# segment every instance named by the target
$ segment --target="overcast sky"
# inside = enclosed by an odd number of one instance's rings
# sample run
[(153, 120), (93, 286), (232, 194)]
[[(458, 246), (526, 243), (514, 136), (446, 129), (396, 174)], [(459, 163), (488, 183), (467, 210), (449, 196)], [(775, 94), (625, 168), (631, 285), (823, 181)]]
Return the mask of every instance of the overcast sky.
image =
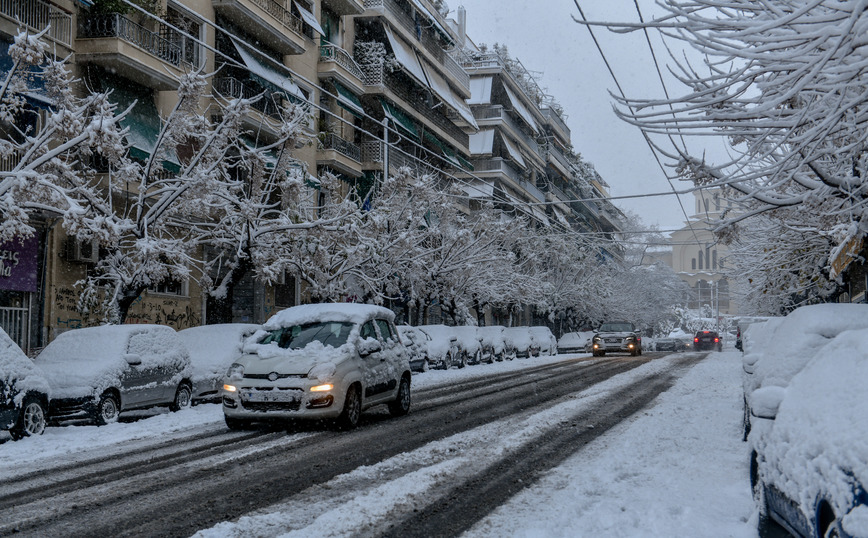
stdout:
[[(452, 18), (456, 8), (463, 4), (467, 12), (467, 34), (476, 44), (506, 44), (511, 56), (519, 59), (529, 71), (540, 72), (537, 82), (563, 106), (571, 132), (574, 149), (592, 163), (609, 185), (612, 198), (672, 191), (671, 187), (638, 129), (623, 122), (614, 115), (609, 91), (615, 91), (615, 84), (586, 28), (574, 22), (572, 16), (579, 16), (573, 0), (448, 0)], [(662, 89), (643, 33), (615, 34), (597, 27), (594, 31), (619, 82), (629, 97), (661, 97)], [(685, 216), (675, 194), (667, 196), (614, 200), (618, 207), (638, 214), (646, 226), (657, 225), (663, 231), (682, 227)], [(633, 0), (579, 0), (588, 20), (604, 21), (637, 21), (638, 15)], [(648, 0), (639, 0), (645, 20), (651, 19), (652, 3)], [(658, 58), (663, 65), (669, 59), (657, 40), (652, 40)], [(692, 195), (681, 195), (684, 208), (690, 216), (694, 205)], [(692, 187), (689, 183), (673, 181), (676, 190)], [(669, 85), (669, 93), (680, 94), (684, 89)]]

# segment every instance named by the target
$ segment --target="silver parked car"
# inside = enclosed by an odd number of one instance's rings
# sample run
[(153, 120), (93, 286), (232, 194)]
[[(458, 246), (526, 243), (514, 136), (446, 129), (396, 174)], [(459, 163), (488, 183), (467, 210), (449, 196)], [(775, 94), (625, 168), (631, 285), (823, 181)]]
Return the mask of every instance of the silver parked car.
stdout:
[(194, 327), (179, 331), (178, 335), (189, 353), (192, 367), (192, 404), (207, 402), (220, 402), (224, 375), (230, 365), (236, 362), (241, 357), (244, 341), (262, 328), (260, 324), (226, 323)]
[(191, 368), (189, 356), (175, 330), (167, 326), (144, 324), (127, 325), (113, 325), (76, 329), (62, 333), (41, 351), (35, 361), (36, 365), (47, 379), (52, 391), (49, 413), (50, 420), (88, 420), (100, 425), (116, 422), (122, 411), (167, 405), (173, 412), (190, 406), (192, 397)]
[(491, 326), (478, 327), (478, 332), (482, 339), (483, 353), (483, 360), (487, 362), (497, 361), (501, 361), (514, 358), (514, 351), (507, 343), (505, 337), (505, 327), (497, 325)]
[(421, 372), (427, 371), (432, 367), (431, 362), (428, 356), (428, 344), (431, 339), (426, 333), (416, 327), (405, 325), (399, 325), (397, 328), (402, 341), (407, 348), (409, 353), (409, 363), (412, 371)]
[(429, 336), (428, 347), (428, 357), (432, 364), (439, 369), (447, 369), (453, 366), (463, 368), (466, 364), (460, 351), (458, 343), (458, 338), (451, 327), (443, 325), (422, 325), (417, 328)]

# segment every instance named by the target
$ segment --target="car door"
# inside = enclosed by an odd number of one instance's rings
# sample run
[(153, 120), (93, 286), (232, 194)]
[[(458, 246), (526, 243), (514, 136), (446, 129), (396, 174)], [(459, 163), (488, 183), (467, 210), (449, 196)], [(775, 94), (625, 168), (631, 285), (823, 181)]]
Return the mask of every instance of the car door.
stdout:
[(144, 331), (130, 335), (127, 347), (128, 357), (138, 357), (142, 362), (138, 365), (129, 365), (125, 375), (122, 379), (121, 395), (125, 402), (124, 407), (140, 407), (167, 402), (167, 396), (169, 381), (174, 372), (168, 372), (155, 355), (162, 346), (158, 335), (150, 331)]
[(379, 320), (370, 320), (362, 326), (361, 336), (370, 338), (374, 338), (379, 342), (381, 349), (368, 355), (363, 358), (366, 370), (365, 378), (367, 382), (365, 390), (365, 398), (371, 402), (379, 401), (388, 397), (390, 389), (394, 389), (397, 383), (389, 371), (393, 369), (389, 356), (393, 353), (394, 344), (386, 341), (381, 335), (379, 328)]

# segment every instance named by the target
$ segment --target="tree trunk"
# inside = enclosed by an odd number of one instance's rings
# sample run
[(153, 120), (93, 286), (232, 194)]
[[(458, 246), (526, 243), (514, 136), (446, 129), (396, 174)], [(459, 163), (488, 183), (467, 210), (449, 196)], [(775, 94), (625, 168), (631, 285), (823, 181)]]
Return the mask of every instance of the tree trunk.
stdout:
[(118, 301), (118, 315), (120, 324), (124, 324), (128, 315), (129, 310), (132, 306), (146, 289), (146, 286), (140, 286), (134, 289), (124, 290), (122, 296)]

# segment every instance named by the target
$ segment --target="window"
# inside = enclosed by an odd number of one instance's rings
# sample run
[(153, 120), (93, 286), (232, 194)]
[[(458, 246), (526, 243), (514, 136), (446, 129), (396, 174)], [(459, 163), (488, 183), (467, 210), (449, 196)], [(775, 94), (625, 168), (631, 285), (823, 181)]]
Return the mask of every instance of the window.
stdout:
[(147, 288), (150, 293), (166, 295), (183, 296), (188, 296), (187, 281), (171, 280), (167, 280)]
[(696, 258), (692, 258), (691, 262), (692, 270), (696, 270), (697, 268), (697, 260)]
[(718, 260), (717, 251), (715, 250), (713, 251), (712, 252), (712, 261), (713, 269), (717, 269), (718, 267)]
[(376, 322), (380, 330), (380, 334), (383, 340), (386, 341), (392, 338), (392, 332), (388, 321), (381, 319), (377, 319)]
[(360, 338), (364, 339), (369, 338), (377, 339), (376, 331), (374, 325), (374, 321), (366, 321), (362, 326), (360, 330)]
[(698, 254), (699, 263), (698, 264), (698, 269), (701, 270), (703, 269), (703, 252), (700, 250)]
[(181, 59), (195, 67), (199, 67), (202, 61), (201, 48), (196, 40), (202, 40), (203, 36), (201, 22), (189, 15), (169, 5), (166, 12), (166, 19), (168, 23), (187, 34), (186, 35), (170, 28), (167, 31), (167, 38), (173, 45), (177, 45), (180, 49), (181, 55)]

